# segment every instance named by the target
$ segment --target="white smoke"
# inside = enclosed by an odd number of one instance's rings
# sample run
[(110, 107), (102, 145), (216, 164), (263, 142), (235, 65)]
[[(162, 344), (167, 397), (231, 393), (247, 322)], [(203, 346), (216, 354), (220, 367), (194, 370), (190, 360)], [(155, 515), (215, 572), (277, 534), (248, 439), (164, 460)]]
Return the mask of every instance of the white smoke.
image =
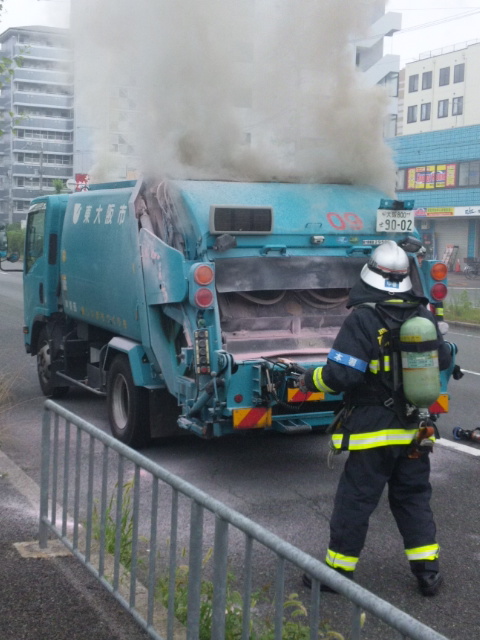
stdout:
[(73, 0), (72, 25), (75, 37), (78, 122), (82, 120), (102, 134), (97, 140), (98, 152), (93, 172), (98, 180), (117, 176), (123, 167), (117, 165), (119, 156), (108, 152), (120, 137), (121, 151), (134, 147), (140, 172), (157, 177), (255, 180), (281, 180), (370, 184), (393, 194), (394, 164), (382, 134), (389, 99), (380, 87), (365, 87), (363, 75), (355, 69), (353, 41), (366, 36), (378, 0), (191, 0)]

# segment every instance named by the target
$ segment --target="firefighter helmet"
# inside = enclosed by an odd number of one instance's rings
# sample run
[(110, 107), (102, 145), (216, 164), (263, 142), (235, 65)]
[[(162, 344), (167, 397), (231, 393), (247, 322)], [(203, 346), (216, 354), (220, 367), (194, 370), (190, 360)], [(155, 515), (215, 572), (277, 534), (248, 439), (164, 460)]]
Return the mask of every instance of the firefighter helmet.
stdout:
[(373, 251), (368, 262), (363, 268), (361, 272), (361, 279), (367, 284), (377, 289), (390, 293), (397, 293), (409, 291), (412, 287), (411, 280), (409, 276), (410, 269), (409, 260), (406, 252), (393, 241), (390, 240), (383, 243)]

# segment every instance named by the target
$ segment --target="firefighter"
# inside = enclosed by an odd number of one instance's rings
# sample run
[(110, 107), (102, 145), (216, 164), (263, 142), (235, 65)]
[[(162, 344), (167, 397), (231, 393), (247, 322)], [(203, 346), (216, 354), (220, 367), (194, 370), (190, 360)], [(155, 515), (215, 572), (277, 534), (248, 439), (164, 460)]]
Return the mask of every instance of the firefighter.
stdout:
[[(365, 541), (370, 516), (376, 507), (387, 484), (389, 505), (403, 540), (406, 555), (423, 596), (435, 596), (443, 579), (439, 571), (439, 546), (436, 540), (436, 528), (431, 508), (430, 462), (427, 452), (411, 457), (412, 444), (418, 431), (415, 408), (407, 403), (400, 384), (395, 386), (394, 381), (401, 372), (389, 370), (390, 352), (393, 342), (393, 326), (399, 328), (406, 319), (416, 314), (436, 322), (426, 306), (428, 300), (413, 293), (408, 255), (394, 241), (387, 241), (375, 250), (361, 272), (360, 280), (351, 290), (347, 306), (353, 309), (342, 325), (324, 366), (308, 371), (300, 377), (298, 385), (302, 391), (344, 392), (344, 405), (337, 421), (337, 428), (332, 437), (332, 446), (336, 452), (348, 449), (349, 455), (338, 485), (330, 525), (330, 540), (325, 563), (345, 576), (352, 578)], [(437, 343), (440, 369), (449, 368), (453, 346), (444, 341), (437, 326)], [(310, 577), (305, 574), (302, 579), (307, 586), (311, 585)], [(325, 584), (323, 590), (330, 590)]]

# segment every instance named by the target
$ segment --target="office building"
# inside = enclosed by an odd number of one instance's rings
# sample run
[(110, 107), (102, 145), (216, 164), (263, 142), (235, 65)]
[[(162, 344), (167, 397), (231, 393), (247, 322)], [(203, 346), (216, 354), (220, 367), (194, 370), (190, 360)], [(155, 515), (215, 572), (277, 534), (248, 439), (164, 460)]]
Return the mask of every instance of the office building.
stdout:
[(31, 199), (41, 194), (50, 194), (55, 192), (56, 181), (66, 182), (73, 174), (73, 90), (72, 57), (67, 30), (48, 27), (32, 26), (8, 29), (0, 35), (2, 55), (18, 61), (11, 76), (6, 75), (0, 97), (0, 106), (3, 116), (2, 127), (4, 134), (0, 139), (0, 218), (9, 222), (21, 221), (25, 218)]

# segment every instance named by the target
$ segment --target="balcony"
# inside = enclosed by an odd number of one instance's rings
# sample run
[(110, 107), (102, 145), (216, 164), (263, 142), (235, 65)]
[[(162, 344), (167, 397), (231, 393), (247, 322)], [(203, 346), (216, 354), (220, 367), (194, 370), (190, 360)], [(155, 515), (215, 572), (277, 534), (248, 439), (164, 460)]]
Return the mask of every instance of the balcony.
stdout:
[(73, 96), (52, 94), (39, 93), (15, 92), (13, 96), (13, 105), (30, 105), (61, 108), (73, 108)]
[(26, 116), (21, 118), (19, 125), (23, 128), (36, 129), (44, 129), (48, 130), (54, 129), (60, 131), (73, 131), (73, 118), (58, 118), (38, 117), (39, 116), (26, 117)]
[[(63, 165), (59, 166), (49, 165), (43, 165), (42, 170), (42, 174), (43, 178), (61, 178), (66, 179), (72, 176), (73, 172), (73, 165)], [(12, 175), (14, 178), (19, 176), (28, 177), (39, 177), (39, 165), (30, 165), (17, 163), (12, 166)]]
[(22, 81), (34, 81), (48, 83), (53, 83), (71, 86), (72, 84), (72, 76), (70, 73), (62, 72), (55, 70), (32, 69), (19, 68), (15, 70), (15, 80)]
[(26, 59), (31, 58), (46, 60), (51, 60), (63, 62), (72, 62), (72, 51), (66, 48), (52, 47), (33, 45), (16, 44), (14, 50), (14, 56), (21, 56)]
[(30, 140), (20, 139), (16, 138), (13, 143), (13, 152), (17, 152), (20, 151), (33, 153), (43, 151), (43, 153), (51, 153), (68, 155), (69, 154), (73, 154), (73, 142), (48, 140)]

